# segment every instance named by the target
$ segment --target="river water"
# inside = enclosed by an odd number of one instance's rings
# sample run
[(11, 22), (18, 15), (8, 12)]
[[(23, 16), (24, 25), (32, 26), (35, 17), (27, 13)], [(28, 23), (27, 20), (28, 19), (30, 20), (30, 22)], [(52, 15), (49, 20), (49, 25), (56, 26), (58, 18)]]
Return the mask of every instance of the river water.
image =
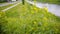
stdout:
[[(57, 15), (55, 16), (60, 16), (60, 5), (55, 4), (51, 4), (45, 3), (36, 2), (35, 5), (40, 8), (42, 8), (47, 7), (49, 12), (52, 12), (50, 13)], [(30, 4), (34, 4), (34, 2), (30, 1), (26, 1), (30, 3)]]

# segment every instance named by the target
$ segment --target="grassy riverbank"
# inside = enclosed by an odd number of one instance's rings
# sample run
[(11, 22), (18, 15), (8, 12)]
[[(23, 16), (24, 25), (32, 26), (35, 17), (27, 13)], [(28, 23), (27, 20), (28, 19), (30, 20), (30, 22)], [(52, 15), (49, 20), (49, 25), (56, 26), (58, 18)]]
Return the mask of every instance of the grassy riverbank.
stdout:
[(36, 0), (39, 2), (47, 3), (56, 4), (60, 4), (60, 0)]
[(4, 15), (5, 15), (5, 19), (4, 17), (0, 17), (1, 19), (0, 18), (1, 26), (1, 33), (4, 34), (60, 34), (60, 18), (59, 18), (56, 16), (50, 13), (49, 13), (47, 8), (40, 9), (27, 3), (27, 4), (24, 5), (20, 4), (13, 8), (9, 10), (4, 13), (1, 14), (0, 12), (1, 16)]

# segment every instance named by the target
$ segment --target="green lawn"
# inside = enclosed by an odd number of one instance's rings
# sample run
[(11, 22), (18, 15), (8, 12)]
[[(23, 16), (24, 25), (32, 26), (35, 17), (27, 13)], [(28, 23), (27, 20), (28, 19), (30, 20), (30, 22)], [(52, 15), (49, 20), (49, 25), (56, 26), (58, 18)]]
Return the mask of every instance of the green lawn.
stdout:
[(35, 1), (46, 3), (56, 4), (60, 4), (60, 0), (37, 0)]
[(0, 4), (6, 3), (8, 2), (0, 2)]
[(1, 26), (0, 24), (1, 30), (0, 29), (1, 33), (2, 34), (60, 34), (60, 18), (59, 18), (56, 16), (48, 12), (46, 8), (40, 9), (36, 7), (29, 4), (24, 4), (26, 5), (19, 4), (19, 5), (5, 12), (6, 13), (0, 12), (0, 13), (2, 16), (0, 17), (1, 19), (0, 20)]
[(5, 9), (13, 5), (14, 4), (10, 4), (10, 5), (0, 7), (0, 11)]

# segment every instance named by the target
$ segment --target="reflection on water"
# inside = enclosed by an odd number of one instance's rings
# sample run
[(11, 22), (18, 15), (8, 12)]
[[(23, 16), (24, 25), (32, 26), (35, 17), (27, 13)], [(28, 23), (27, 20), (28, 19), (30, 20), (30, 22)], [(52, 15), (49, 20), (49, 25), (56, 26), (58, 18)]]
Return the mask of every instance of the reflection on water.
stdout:
[(51, 10), (53, 14), (54, 13), (58, 16), (60, 16), (60, 6), (58, 5), (49, 5), (47, 6), (49, 11), (51, 12)]

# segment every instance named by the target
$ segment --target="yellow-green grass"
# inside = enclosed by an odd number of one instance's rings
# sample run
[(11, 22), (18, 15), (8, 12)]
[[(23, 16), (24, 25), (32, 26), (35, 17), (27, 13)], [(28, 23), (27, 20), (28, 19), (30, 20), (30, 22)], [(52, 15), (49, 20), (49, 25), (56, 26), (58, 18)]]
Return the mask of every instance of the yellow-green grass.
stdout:
[(5, 21), (0, 19), (1, 21), (1, 34), (60, 34), (60, 18), (59, 18), (56, 16), (48, 12), (45, 8), (41, 9), (38, 8), (27, 3), (27, 4), (24, 5), (20, 4), (17, 6), (9, 10), (4, 13), (5, 17), (4, 19), (7, 21)]
[(10, 4), (6, 6), (1, 6), (0, 8), (0, 12), (1, 11), (13, 5), (14, 4)]
[(60, 6), (60, 0), (37, 0), (35, 1), (46, 3), (55, 4), (59, 4)]

